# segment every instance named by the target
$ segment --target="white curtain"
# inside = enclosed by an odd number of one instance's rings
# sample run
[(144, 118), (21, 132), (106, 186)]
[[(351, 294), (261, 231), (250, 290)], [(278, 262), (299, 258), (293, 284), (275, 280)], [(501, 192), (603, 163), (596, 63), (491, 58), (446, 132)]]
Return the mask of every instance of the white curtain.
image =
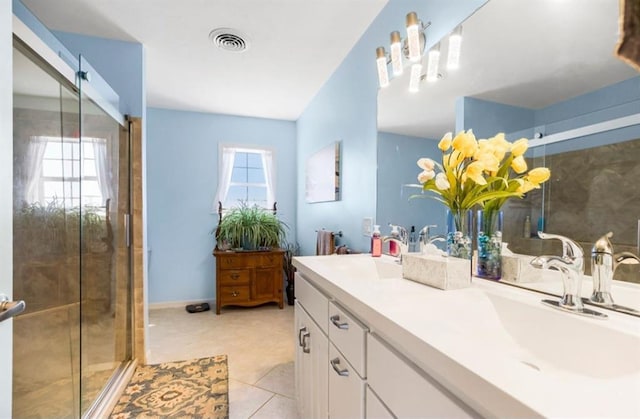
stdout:
[[(92, 142), (94, 153), (96, 173), (98, 183), (102, 196), (103, 204), (106, 204), (106, 200), (114, 197), (112, 181), (112, 167), (107, 147), (106, 140), (97, 138), (87, 140)], [(86, 139), (82, 141), (87, 141)]]
[(42, 174), (43, 159), (47, 144), (47, 139), (42, 137), (30, 137), (30, 140), (25, 158), (25, 173), (26, 177), (25, 182), (25, 200), (29, 203), (42, 202), (39, 185)]
[(231, 180), (235, 155), (235, 149), (231, 148), (223, 147), (222, 150), (221, 166), (219, 172), (219, 177), (216, 195), (215, 196), (212, 207), (212, 212), (218, 212), (218, 202), (222, 202), (223, 207), (228, 193)]
[(263, 166), (265, 174), (265, 179), (267, 190), (267, 208), (272, 209), (275, 201), (275, 176), (273, 164), (273, 152), (270, 150), (263, 150), (261, 153)]

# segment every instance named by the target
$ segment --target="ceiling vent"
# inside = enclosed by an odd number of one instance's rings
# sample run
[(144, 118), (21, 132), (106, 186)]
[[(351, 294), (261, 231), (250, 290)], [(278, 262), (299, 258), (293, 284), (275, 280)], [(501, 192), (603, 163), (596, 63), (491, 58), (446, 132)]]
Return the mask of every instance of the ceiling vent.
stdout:
[(209, 37), (212, 42), (219, 48), (227, 51), (236, 52), (243, 52), (248, 49), (248, 42), (245, 36), (238, 31), (230, 28), (219, 28), (210, 32)]

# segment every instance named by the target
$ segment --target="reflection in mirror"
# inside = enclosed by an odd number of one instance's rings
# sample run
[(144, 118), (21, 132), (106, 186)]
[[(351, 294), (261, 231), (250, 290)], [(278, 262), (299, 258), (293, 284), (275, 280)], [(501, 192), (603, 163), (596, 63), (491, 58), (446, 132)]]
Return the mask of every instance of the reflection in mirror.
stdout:
[[(557, 242), (535, 239), (539, 225), (546, 232), (566, 235), (581, 243), (584, 249), (586, 274), (590, 274), (591, 247), (598, 238), (612, 230), (613, 251), (639, 253), (640, 187), (636, 186), (640, 171), (640, 80), (637, 72), (613, 56), (618, 34), (618, 2), (614, 0), (491, 0), (463, 23), (463, 38), (460, 67), (456, 72), (441, 71), (442, 78), (432, 84), (423, 84), (419, 93), (410, 95), (399, 82), (380, 90), (378, 96), (378, 216), (402, 225), (439, 224), (438, 234), (443, 232), (444, 207), (436, 203), (430, 207), (421, 200), (389, 205), (404, 200), (411, 192), (401, 185), (415, 184), (418, 170), (414, 163), (420, 157), (441, 158), (436, 143), (445, 132), (472, 128), (478, 138), (486, 138), (503, 131), (511, 142), (523, 137), (536, 138), (527, 154), (529, 167), (545, 166), (551, 168), (552, 178), (542, 189), (529, 192), (524, 200), (512, 199), (503, 208), (505, 215), (504, 240), (513, 252), (529, 255), (562, 254)], [(616, 302), (640, 308), (640, 265), (620, 265), (616, 271), (613, 291)], [(562, 294), (562, 283), (554, 280), (552, 284), (526, 283), (520, 285), (556, 294)], [(588, 275), (582, 293), (589, 297), (591, 288)], [(392, 173), (390, 167), (408, 167)], [(546, 138), (563, 140), (545, 144)], [(527, 215), (530, 227), (525, 234)]]

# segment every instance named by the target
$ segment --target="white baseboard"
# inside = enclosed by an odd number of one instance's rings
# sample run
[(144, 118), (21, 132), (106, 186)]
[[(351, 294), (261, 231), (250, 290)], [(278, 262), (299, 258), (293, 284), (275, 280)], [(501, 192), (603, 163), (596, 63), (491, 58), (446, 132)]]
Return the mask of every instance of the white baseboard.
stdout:
[(203, 301), (203, 300), (196, 301), (190, 300), (184, 301), (173, 301), (167, 302), (149, 303), (149, 310), (159, 309), (174, 308), (185, 308), (186, 305), (193, 304), (201, 304), (205, 302), (209, 304), (211, 308), (215, 308), (215, 300), (207, 300)]

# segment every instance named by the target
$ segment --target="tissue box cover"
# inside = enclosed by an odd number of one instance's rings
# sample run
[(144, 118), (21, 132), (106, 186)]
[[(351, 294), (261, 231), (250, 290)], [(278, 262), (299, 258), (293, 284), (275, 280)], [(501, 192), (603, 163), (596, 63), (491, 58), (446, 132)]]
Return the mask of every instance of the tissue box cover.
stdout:
[(559, 272), (547, 270), (542, 270), (534, 268), (530, 263), (534, 258), (534, 256), (517, 254), (511, 255), (502, 255), (502, 280), (522, 283), (533, 282), (538, 282), (546, 280), (562, 280)]
[(470, 286), (471, 282), (471, 264), (469, 260), (435, 255), (405, 254), (402, 261), (403, 277), (410, 280), (444, 290), (448, 290), (464, 288)]

